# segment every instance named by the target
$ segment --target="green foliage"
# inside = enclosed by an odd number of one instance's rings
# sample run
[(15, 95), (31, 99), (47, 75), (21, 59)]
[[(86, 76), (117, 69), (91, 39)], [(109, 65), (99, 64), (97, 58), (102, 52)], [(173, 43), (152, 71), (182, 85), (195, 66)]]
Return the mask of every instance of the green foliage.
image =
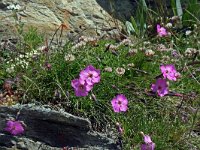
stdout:
[(182, 17), (183, 23), (184, 26), (189, 26), (193, 24), (198, 23), (199, 25), (200, 21), (200, 3), (196, 0), (190, 0), (188, 3), (186, 8), (183, 14), (183, 19)]
[(43, 38), (42, 36), (38, 34), (37, 29), (33, 27), (30, 27), (27, 33), (26, 31), (23, 35), (23, 38), (25, 42), (30, 48), (34, 49), (38, 46), (43, 42)]
[(177, 9), (176, 4), (176, 0), (172, 0), (170, 1), (171, 7), (173, 11), (174, 16), (178, 16), (177, 11), (176, 7)]
[(137, 5), (136, 14), (134, 18), (132, 15), (131, 19), (132, 27), (128, 21), (126, 24), (127, 30), (129, 34), (132, 33), (138, 37), (143, 37), (145, 33), (147, 26), (147, 18), (148, 8), (145, 0), (139, 0), (137, 3)]
[[(182, 23), (184, 27), (191, 26), (192, 24), (199, 23), (200, 17), (200, 3), (196, 0), (188, 0), (184, 1), (176, 0), (171, 0), (171, 7), (173, 11), (174, 16), (180, 16), (180, 17), (182, 21)], [(183, 3), (185, 5), (184, 10), (182, 7)]]
[[(156, 48), (158, 43), (167, 43), (167, 40), (160, 41), (160, 39), (151, 39), (152, 44), (144, 48), (147, 49), (151, 48), (157, 53), (153, 56), (149, 57), (145, 56), (144, 51), (139, 50), (144, 44), (135, 44), (134, 48), (139, 49), (135, 55), (128, 55), (131, 47), (122, 45), (117, 50), (117, 56), (110, 51), (105, 51), (105, 43), (117, 44), (112, 41), (99, 41), (97, 47), (93, 47), (89, 44), (84, 47), (77, 49), (72, 49), (71, 43), (67, 43), (63, 48), (45, 53), (41, 53), (37, 55), (37, 61), (33, 58), (29, 59), (29, 66), (25, 68), (18, 66), (10, 76), (14, 76), (21, 74), (18, 87), (24, 94), (22, 99), (24, 104), (31, 101), (36, 101), (44, 104), (49, 103), (53, 105), (60, 105), (67, 111), (77, 115), (87, 117), (92, 121), (95, 130), (104, 130), (109, 125), (113, 126), (116, 122), (120, 122), (124, 130), (123, 139), (124, 149), (138, 149), (143, 138), (138, 134), (142, 131), (147, 134), (150, 134), (158, 149), (187, 149), (188, 144), (182, 144), (186, 142), (183, 137), (188, 134), (197, 118), (193, 120), (194, 114), (187, 111), (188, 117), (188, 121), (183, 123), (182, 116), (182, 109), (177, 109), (177, 103), (181, 102), (182, 98), (168, 96), (161, 98), (153, 96), (148, 96), (147, 91), (150, 91), (150, 86), (155, 80), (155, 76), (160, 74), (159, 68), (163, 55), (172, 58), (164, 63), (169, 64), (173, 63), (174, 59), (169, 52), (159, 52)], [(71, 86), (71, 80), (77, 78), (81, 70), (90, 64), (101, 70), (101, 82), (97, 84), (87, 97), (76, 97)], [(192, 90), (195, 94), (199, 92), (200, 86), (196, 81), (200, 82), (200, 76), (188, 79), (188, 75), (190, 75), (190, 70), (194, 68), (181, 72), (182, 78), (175, 83), (170, 82), (170, 90), (176, 92), (182, 93), (188, 95)], [(113, 112), (110, 102), (114, 96), (119, 93), (123, 93), (129, 99), (129, 108), (127, 113), (117, 114)], [(184, 49), (189, 46), (184, 44), (185, 38), (180, 36), (182, 40), (174, 38), (174, 43), (175, 47), (184, 57)], [(190, 59), (184, 58), (179, 58), (176, 64), (177, 69), (182, 68), (185, 64), (190, 62)], [(182, 107), (197, 107), (198, 103), (196, 98), (192, 103), (189, 96), (186, 103), (185, 101)], [(125, 75), (118, 75), (115, 70), (118, 67), (122, 67), (126, 69)], [(77, 58), (71, 62), (65, 60), (66, 54), (72, 54)], [(113, 72), (107, 72), (103, 69), (108, 66), (113, 68)], [(51, 68), (44, 67), (47, 62), (51, 64)], [(27, 43), (31, 43), (33, 38), (27, 38)], [(131, 63), (136, 65), (133, 67), (127, 67)], [(96, 99), (93, 99), (92, 95), (95, 95)], [(191, 41), (194, 40), (191, 36)], [(37, 46), (39, 43), (35, 43)], [(198, 55), (197, 59), (200, 59)], [(55, 95), (61, 95), (56, 97)]]

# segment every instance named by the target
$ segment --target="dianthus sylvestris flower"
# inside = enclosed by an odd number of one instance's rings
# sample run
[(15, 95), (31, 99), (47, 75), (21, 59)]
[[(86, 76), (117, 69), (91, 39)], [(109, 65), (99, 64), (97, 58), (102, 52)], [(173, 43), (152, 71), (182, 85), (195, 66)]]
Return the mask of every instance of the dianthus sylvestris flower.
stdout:
[(165, 79), (163, 79), (159, 78), (159, 80), (158, 78), (155, 84), (152, 84), (151, 89), (152, 91), (156, 93), (161, 97), (166, 96), (164, 95), (168, 94), (169, 90), (168, 89), (168, 85)]
[(161, 65), (160, 68), (164, 78), (164, 79), (168, 78), (167, 79), (175, 81), (177, 80), (177, 76), (178, 72), (176, 70), (175, 66), (171, 64), (167, 65)]
[(87, 96), (89, 91), (93, 88), (94, 84), (100, 82), (100, 71), (99, 69), (95, 69), (92, 65), (90, 65), (88, 66), (80, 72), (79, 77), (79, 79), (75, 79), (71, 81), (71, 84), (74, 89), (75, 93), (75, 95), (79, 97), (82, 96)]
[(79, 77), (80, 75), (80, 82), (82, 83), (86, 82), (88, 85), (92, 85), (96, 83), (100, 82), (100, 71), (99, 69), (95, 69), (92, 65), (87, 66), (84, 70), (81, 71)]
[(71, 84), (74, 89), (75, 93), (76, 96), (79, 97), (83, 96), (87, 96), (89, 91), (92, 89), (92, 86), (87, 84), (88, 83), (84, 83), (82, 84), (79, 79), (75, 79), (71, 81)]
[(23, 133), (24, 132), (24, 128), (21, 122), (19, 121), (15, 121), (9, 120), (8, 122), (7, 120), (6, 127), (4, 130), (8, 132), (13, 135), (18, 135)]
[(143, 134), (145, 133), (141, 132), (144, 138), (144, 144), (141, 144), (141, 150), (154, 150), (155, 148), (155, 143), (153, 143), (150, 136), (149, 135), (145, 135)]
[(111, 103), (113, 108), (114, 112), (123, 112), (127, 111), (128, 107), (127, 104), (128, 106), (128, 101), (126, 97), (122, 94), (120, 94), (118, 95), (112, 99)]
[(158, 23), (157, 28), (157, 32), (160, 37), (166, 36), (167, 34), (167, 32), (165, 28), (160, 26)]

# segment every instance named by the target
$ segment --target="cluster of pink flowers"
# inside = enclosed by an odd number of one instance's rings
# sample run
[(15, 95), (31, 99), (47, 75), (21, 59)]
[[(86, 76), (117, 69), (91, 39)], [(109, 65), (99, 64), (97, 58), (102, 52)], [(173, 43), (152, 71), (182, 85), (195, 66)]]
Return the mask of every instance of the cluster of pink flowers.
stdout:
[(161, 27), (158, 23), (157, 26), (157, 32), (159, 37), (167, 36), (168, 35), (167, 30), (163, 27)]
[[(72, 80), (71, 83), (71, 84), (74, 89), (76, 97), (87, 96), (89, 91), (91, 91), (94, 85), (95, 84), (100, 82), (100, 71), (99, 69), (95, 69), (91, 64), (84, 69), (81, 72), (80, 70), (79, 78), (77, 79)], [(123, 112), (127, 111), (128, 107), (128, 101), (126, 97), (122, 94), (118, 94), (117, 96), (113, 98), (111, 102), (114, 112), (120, 113), (118, 112)]]
[(75, 95), (79, 97), (83, 96), (87, 96), (89, 91), (91, 91), (94, 85), (95, 84), (99, 82), (100, 82), (100, 71), (99, 69), (95, 69), (92, 65), (90, 65), (88, 66), (80, 72), (79, 77), (78, 79), (75, 79), (71, 81), (71, 84), (74, 89), (75, 93)]
[(19, 135), (24, 133), (24, 128), (21, 122), (19, 121), (9, 120), (8, 122), (7, 120), (6, 127), (4, 130), (15, 136), (15, 135)]
[(167, 81), (166, 79), (173, 81), (174, 81), (178, 80), (176, 79), (180, 77), (180, 73), (176, 71), (176, 69), (174, 65), (170, 64), (168, 65), (161, 65), (160, 68), (163, 75), (163, 78), (162, 78), (157, 79), (156, 83), (154, 84), (152, 84), (151, 89), (151, 90), (156, 93), (161, 97), (162, 97), (169, 93), (169, 91)]

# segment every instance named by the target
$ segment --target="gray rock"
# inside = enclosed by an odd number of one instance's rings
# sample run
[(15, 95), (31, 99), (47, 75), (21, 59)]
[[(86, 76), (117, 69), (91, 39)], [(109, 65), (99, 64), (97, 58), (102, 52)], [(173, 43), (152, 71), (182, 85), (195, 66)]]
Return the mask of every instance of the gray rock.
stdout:
[[(26, 149), (35, 150), (31, 146), (36, 148), (39, 146), (48, 147), (45, 149), (54, 148), (69, 147), (73, 147), (97, 149), (117, 149), (116, 145), (113, 139), (109, 138), (104, 134), (93, 132), (91, 128), (91, 124), (89, 120), (79, 117), (77, 117), (65, 112), (52, 110), (50, 108), (46, 108), (42, 106), (36, 106), (32, 104), (26, 105), (15, 105), (11, 107), (3, 106), (0, 107), (0, 132), (3, 134), (0, 134), (0, 148), (6, 147), (9, 148), (17, 147), (19, 149)], [(10, 118), (15, 118), (18, 112), (20, 112), (18, 116), (18, 120), (22, 121), (26, 124), (25, 133), (21, 136), (12, 136), (2, 130), (6, 127), (6, 120)]]
[(63, 23), (68, 27), (63, 31), (72, 31), (78, 33), (82, 32), (86, 35), (96, 35), (99, 31), (100, 33), (102, 28), (111, 28), (117, 25), (121, 29), (121, 24), (120, 22), (130, 18), (134, 11), (135, 2), (131, 0), (123, 0), (123, 2), (120, 0), (60, 0), (15, 0), (0, 0), (0, 17), (1, 23), (11, 30), (15, 29), (14, 27), (15, 21), (12, 16), (13, 12), (6, 7), (15, 4), (19, 4), (21, 7), (17, 14), (17, 17), (20, 18), (22, 23), (24, 23), (24, 28), (26, 29), (31, 26), (36, 27), (43, 33), (51, 34)]

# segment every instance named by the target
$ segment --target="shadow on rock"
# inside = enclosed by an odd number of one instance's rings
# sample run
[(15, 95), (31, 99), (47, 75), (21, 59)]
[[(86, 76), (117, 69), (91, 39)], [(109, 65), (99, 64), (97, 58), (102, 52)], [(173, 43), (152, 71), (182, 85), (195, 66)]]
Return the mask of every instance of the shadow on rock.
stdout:
[(2, 129), (5, 128), (7, 118), (11, 117), (15, 118), (20, 109), (20, 114), (18, 117), (19, 120), (24, 122), (27, 125), (25, 133), (21, 137), (23, 139), (19, 140), (20, 136), (18, 137), (14, 137), (4, 134), (0, 134), (0, 147), (11, 147), (16, 144), (20, 141), (24, 141), (23, 138), (29, 139), (40, 142), (46, 145), (53, 147), (78, 147), (82, 148), (91, 147), (98, 147), (101, 149), (117, 149), (117, 147), (114, 140), (108, 137), (104, 134), (99, 133), (92, 131), (90, 121), (87, 119), (75, 116), (72, 115), (63, 111), (56, 111), (49, 108), (45, 108), (40, 106), (35, 106), (31, 104), (27, 105), (16, 105), (11, 107), (1, 106), (0, 109), (0, 127), (1, 131), (0, 132), (5, 133)]

